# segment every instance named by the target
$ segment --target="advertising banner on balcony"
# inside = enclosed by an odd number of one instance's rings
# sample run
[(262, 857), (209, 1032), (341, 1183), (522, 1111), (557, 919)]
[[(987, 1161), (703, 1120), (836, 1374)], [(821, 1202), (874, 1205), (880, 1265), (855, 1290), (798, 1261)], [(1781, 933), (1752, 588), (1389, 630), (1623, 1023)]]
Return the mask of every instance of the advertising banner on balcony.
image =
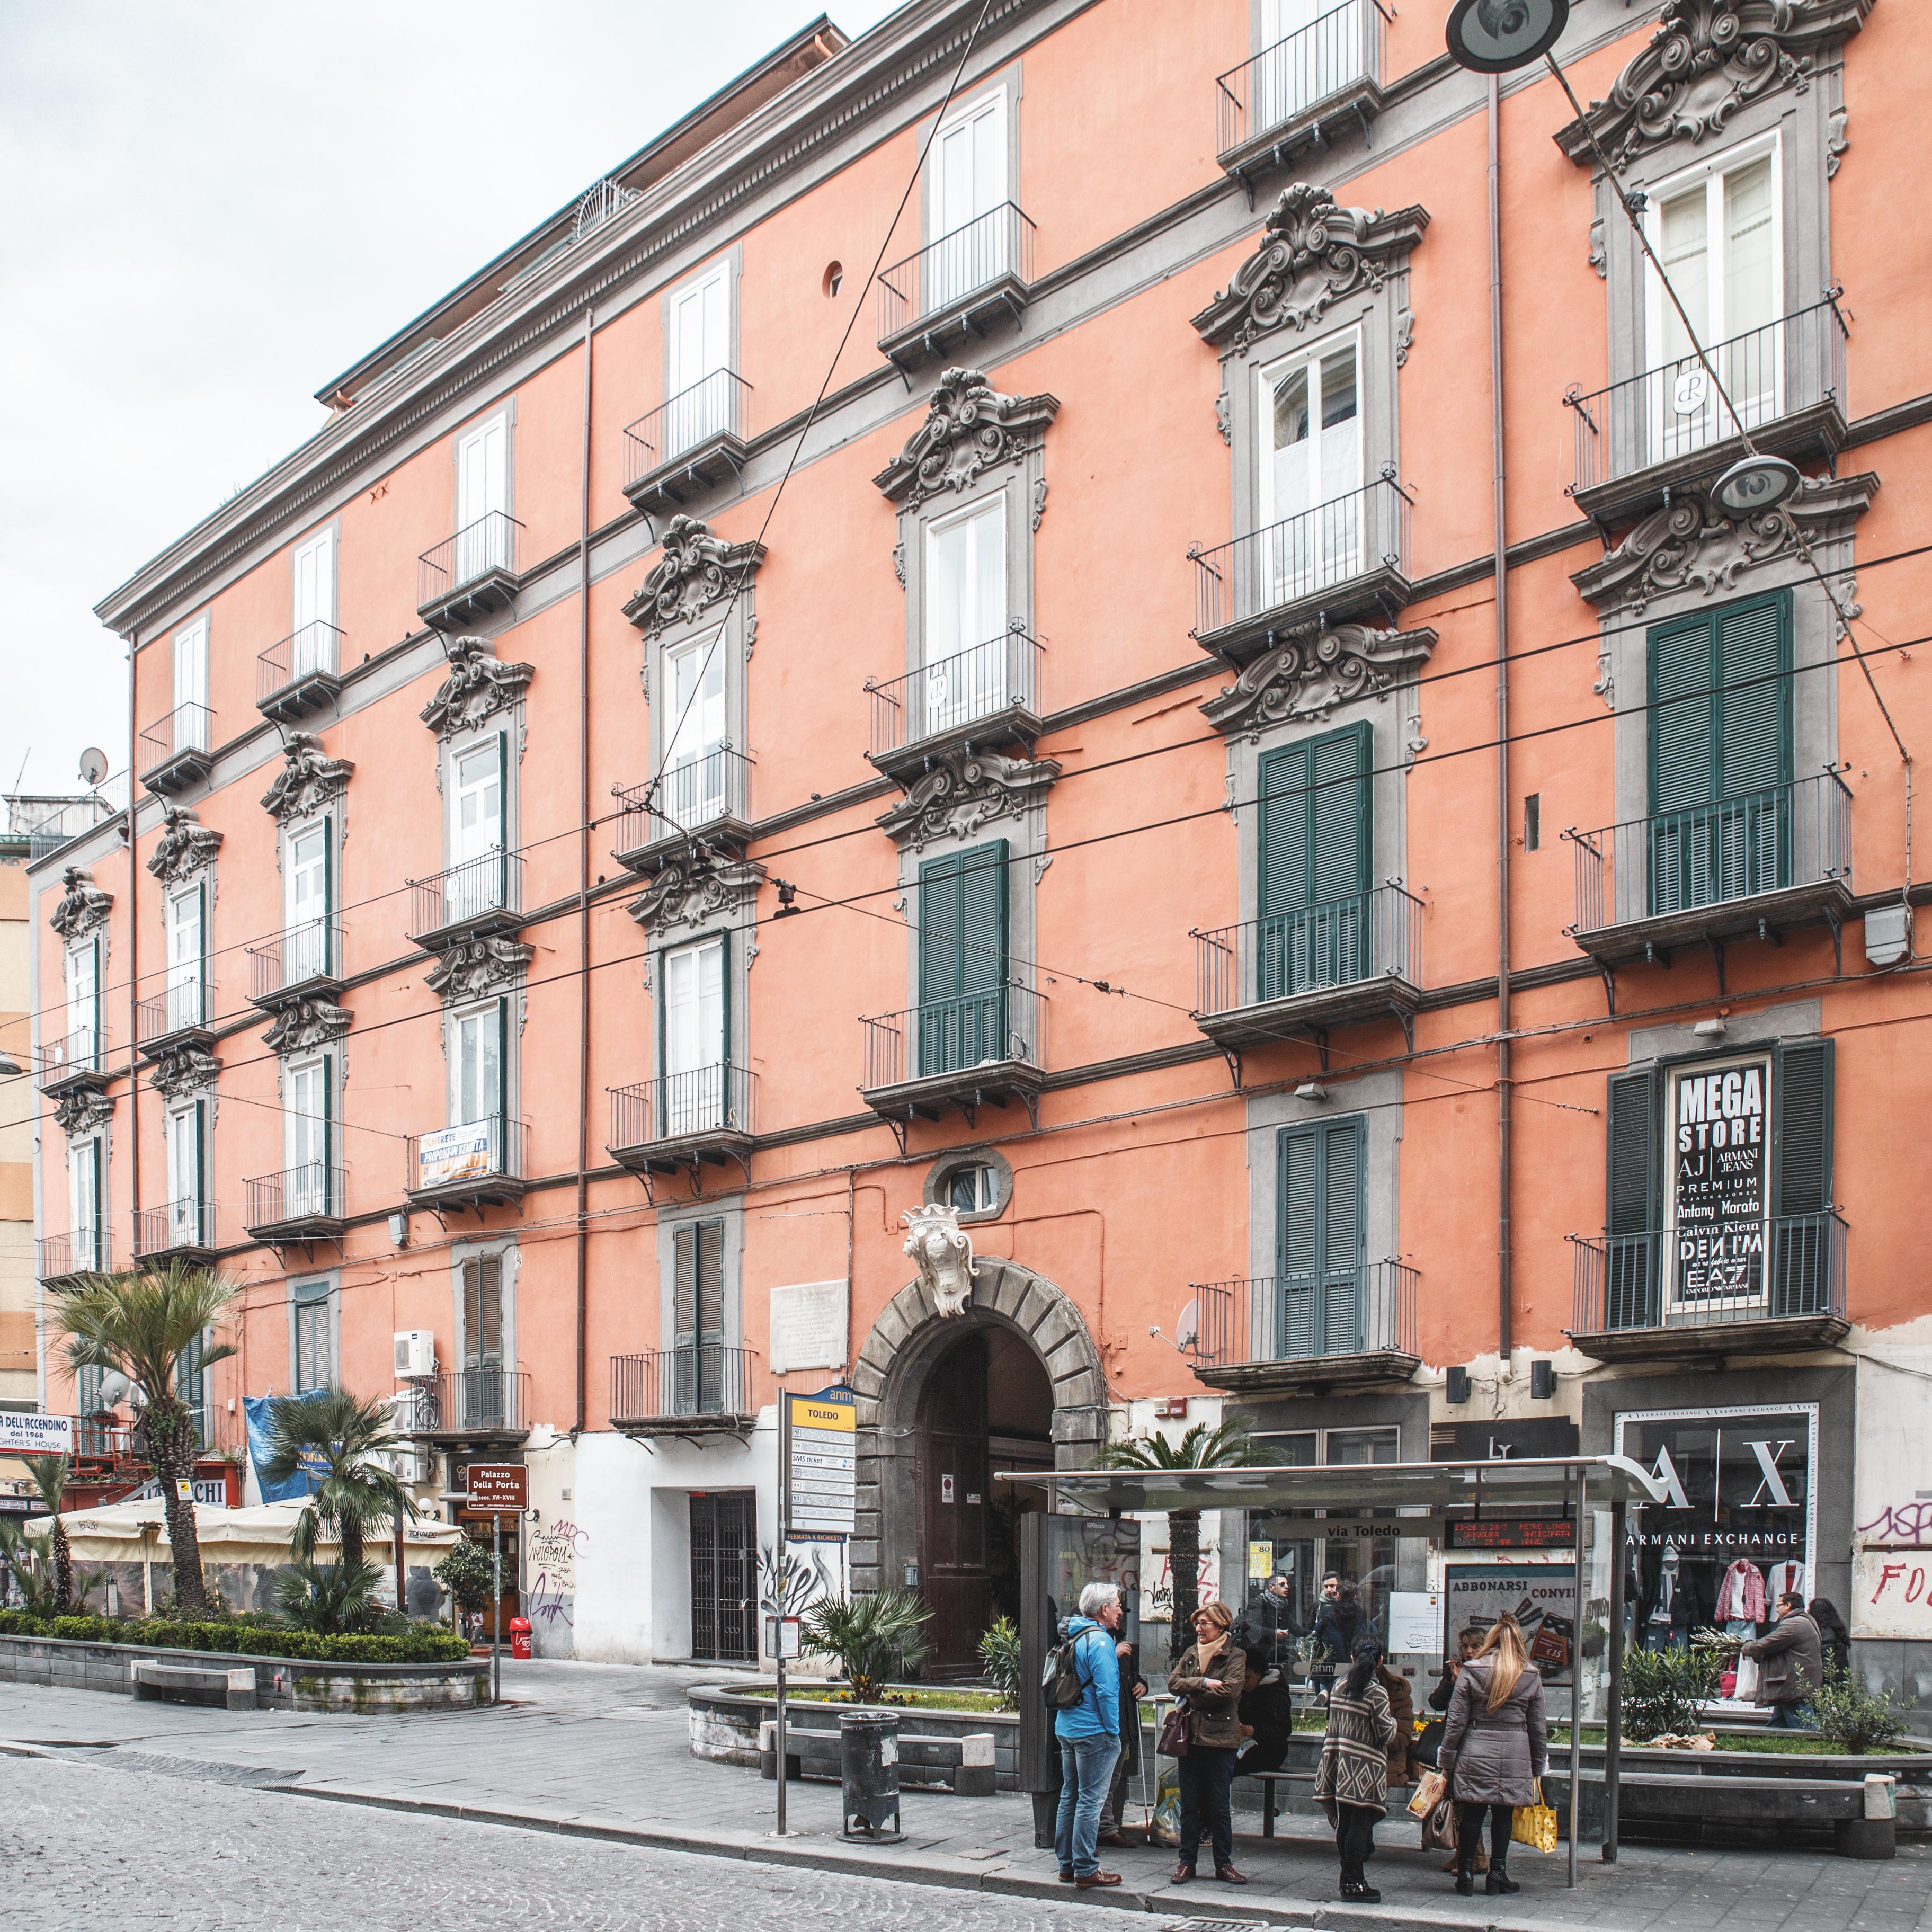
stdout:
[(477, 1176), (487, 1175), (493, 1172), (494, 1122), (483, 1121), (424, 1132), (419, 1142), (418, 1186), (427, 1189)]
[(1771, 1061), (1768, 1058), (1675, 1070), (1669, 1078), (1666, 1118), (1670, 1132), (1669, 1214), (1674, 1306), (1706, 1311), (1720, 1306), (1745, 1307), (1764, 1300), (1771, 1136)]

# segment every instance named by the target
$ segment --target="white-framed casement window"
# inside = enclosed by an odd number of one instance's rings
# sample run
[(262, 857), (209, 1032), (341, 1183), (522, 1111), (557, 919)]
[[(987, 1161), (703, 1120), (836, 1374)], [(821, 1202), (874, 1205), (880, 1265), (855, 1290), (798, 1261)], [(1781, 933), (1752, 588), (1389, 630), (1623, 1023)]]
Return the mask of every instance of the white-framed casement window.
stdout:
[(1017, 268), (1016, 223), (1000, 212), (1010, 199), (1007, 94), (1003, 87), (954, 110), (936, 130), (928, 172), (927, 232), (929, 241), (921, 308), (931, 311)]
[(164, 902), (166, 953), (166, 1003), (167, 1030), (171, 1033), (206, 1024), (208, 1016), (206, 959), (205, 884), (198, 879), (169, 893)]
[(211, 718), (208, 706), (208, 621), (204, 616), (175, 634), (172, 641), (172, 750), (178, 752), (209, 749)]
[(333, 1154), (332, 1056), (323, 1054), (290, 1064), (284, 1076), (284, 1216), (287, 1220), (332, 1216), (338, 1212)]
[(665, 650), (662, 685), (674, 734), (664, 765), (662, 812), (680, 830), (705, 824), (722, 815), (726, 804), (727, 651), (722, 629)]
[(720, 932), (662, 954), (662, 1058), (664, 1133), (670, 1138), (722, 1125), (729, 1098), (728, 936)]
[(1006, 496), (1004, 492), (926, 526), (922, 647), (923, 717), (914, 716), (909, 724), (920, 735), (932, 735), (985, 715), (1006, 701), (1009, 651)]
[(496, 908), (505, 904), (504, 776), (506, 759), (506, 738), (500, 733), (454, 753), (451, 764), (449, 847), (451, 867), (446, 884), (446, 910), (452, 924)]
[(323, 530), (295, 548), (292, 554), (292, 616), (290, 670), (292, 679), (338, 670), (335, 624), (335, 546), (334, 530)]
[(98, 1136), (70, 1144), (68, 1154), (71, 1265), (76, 1269), (98, 1269), (107, 1266), (101, 1205), (103, 1187), (103, 1142)]
[(168, 1196), (166, 1245), (171, 1248), (207, 1245), (204, 1229), (207, 1204), (206, 1102), (197, 1101), (171, 1109), (165, 1116), (164, 1126)]
[(1260, 51), (1251, 68), (1250, 126), (1254, 133), (1280, 126), (1334, 93), (1363, 72), (1366, 40), (1364, 10), (1376, 0), (1259, 0), (1258, 21)]
[(460, 435), (455, 449), (457, 525), (454, 588), (473, 582), (494, 569), (512, 568), (509, 538), (509, 424), (507, 413), (498, 413)]
[(295, 1393), (302, 1393), (327, 1388), (336, 1381), (333, 1294), (330, 1279), (323, 1277), (292, 1282), (288, 1294), (291, 1338), (291, 1386)]
[(100, 940), (96, 936), (84, 940), (66, 950), (63, 962), (66, 1009), (66, 1034), (58, 1056), (61, 1065), (95, 1069), (100, 1065), (102, 1043), (102, 1012)]
[(1362, 566), (1363, 442), (1360, 410), (1360, 338), (1353, 332), (1271, 363), (1257, 371), (1259, 471), (1256, 498), (1263, 537), (1257, 564), (1267, 602), (1286, 602), (1358, 574)]
[[(1719, 380), (1749, 428), (1778, 415), (1784, 380), (1783, 332), (1776, 326), (1784, 312), (1780, 147), (1774, 137), (1723, 156), (1712, 158), (1649, 192), (1646, 219), (1649, 238)], [(1733, 433), (1730, 418), (1709, 382), (1680, 317), (1654, 270), (1647, 271), (1646, 339), (1656, 346), (1652, 381), (1662, 455), (1689, 451)]]
[(730, 372), (732, 275), (729, 261), (721, 261), (668, 297), (666, 311), (667, 356), (664, 446), (659, 460), (667, 461), (721, 431), (735, 428), (734, 382)]
[(290, 986), (315, 977), (331, 976), (336, 969), (332, 922), (333, 890), (332, 821), (326, 815), (291, 827), (286, 837), (284, 882), (284, 910), (283, 984)]
[(500, 1124), (505, 1108), (504, 1060), (506, 1019), (505, 1002), (500, 999), (452, 1015), (450, 1020), (448, 1124), (454, 1126)]

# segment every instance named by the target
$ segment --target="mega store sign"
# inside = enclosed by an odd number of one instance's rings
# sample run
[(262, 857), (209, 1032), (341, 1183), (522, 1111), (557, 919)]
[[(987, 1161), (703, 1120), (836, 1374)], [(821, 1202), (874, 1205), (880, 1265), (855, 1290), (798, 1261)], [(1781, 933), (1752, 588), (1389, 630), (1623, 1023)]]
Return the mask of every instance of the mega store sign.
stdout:
[(1764, 1299), (1766, 1235), (1769, 1204), (1771, 1064), (1766, 1058), (1716, 1067), (1686, 1070), (1671, 1076), (1668, 1117), (1672, 1130), (1669, 1221), (1673, 1258), (1672, 1283), (1676, 1306), (1703, 1309), (1749, 1306)]

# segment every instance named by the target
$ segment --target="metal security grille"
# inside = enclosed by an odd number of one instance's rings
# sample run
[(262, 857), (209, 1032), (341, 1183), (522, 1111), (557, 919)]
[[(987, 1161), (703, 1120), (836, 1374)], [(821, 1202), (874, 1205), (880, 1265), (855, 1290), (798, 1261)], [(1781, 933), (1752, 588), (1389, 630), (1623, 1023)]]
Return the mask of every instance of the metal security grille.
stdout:
[(751, 1492), (690, 1497), (692, 1656), (710, 1660), (748, 1664), (756, 1662), (755, 1497)]

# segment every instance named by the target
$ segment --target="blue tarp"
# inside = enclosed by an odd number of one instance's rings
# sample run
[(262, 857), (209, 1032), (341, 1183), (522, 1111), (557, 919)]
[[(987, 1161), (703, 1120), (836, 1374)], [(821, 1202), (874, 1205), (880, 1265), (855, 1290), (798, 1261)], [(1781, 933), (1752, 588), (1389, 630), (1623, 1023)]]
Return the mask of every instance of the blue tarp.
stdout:
[[(262, 1464), (269, 1452), (272, 1420), (275, 1403), (290, 1398), (268, 1396), (243, 1400), (250, 1458), (262, 1498), (266, 1502), (303, 1498), (314, 1493), (327, 1473), (326, 1461), (318, 1451), (304, 1451), (302, 1470), (280, 1484), (270, 1481), (262, 1475)], [(318, 1394), (320, 1390), (302, 1391), (304, 1395)]]

